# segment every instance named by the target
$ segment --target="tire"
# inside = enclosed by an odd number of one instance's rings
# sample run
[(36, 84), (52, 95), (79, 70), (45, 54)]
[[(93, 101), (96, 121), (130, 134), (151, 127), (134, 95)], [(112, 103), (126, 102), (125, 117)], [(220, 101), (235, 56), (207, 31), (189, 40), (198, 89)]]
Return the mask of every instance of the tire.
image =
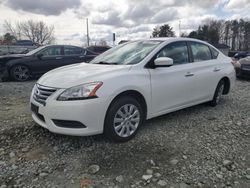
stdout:
[(4, 77), (2, 78), (1, 79), (2, 82), (7, 82), (9, 79), (5, 77)]
[(138, 131), (139, 128), (143, 123), (145, 119), (145, 115), (141, 104), (135, 99), (131, 97), (125, 96), (119, 98), (112, 102), (107, 112), (104, 125), (104, 134), (110, 139), (116, 142), (125, 142), (131, 139), (135, 136)]
[(28, 81), (26, 80), (30, 79), (30, 72), (27, 66), (23, 65), (17, 65), (13, 66), (10, 70), (10, 74), (11, 78), (15, 80), (16, 81)]
[(210, 106), (214, 107), (218, 105), (223, 94), (223, 93), (225, 86), (225, 82), (224, 80), (220, 80), (220, 82), (218, 84), (214, 94), (213, 100), (209, 102), (211, 103), (209, 103), (210, 105)]

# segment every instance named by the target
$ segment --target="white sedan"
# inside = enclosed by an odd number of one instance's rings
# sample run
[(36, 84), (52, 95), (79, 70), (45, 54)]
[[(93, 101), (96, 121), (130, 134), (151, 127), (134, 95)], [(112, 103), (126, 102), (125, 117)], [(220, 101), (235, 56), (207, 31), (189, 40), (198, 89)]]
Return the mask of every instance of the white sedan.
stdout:
[(85, 136), (105, 133), (106, 136), (116, 141), (126, 141), (134, 137), (138, 130), (145, 120), (171, 112), (205, 102), (209, 102), (213, 107), (218, 104), (222, 95), (228, 94), (235, 81), (235, 72), (230, 58), (225, 56), (221, 52), (211, 45), (205, 42), (198, 40), (186, 38), (155, 38), (130, 42), (122, 44), (107, 51), (93, 60), (89, 63), (82, 63), (58, 68), (51, 71), (42, 76), (34, 86), (30, 100), (33, 119), (40, 125), (52, 132), (62, 134), (80, 136)]

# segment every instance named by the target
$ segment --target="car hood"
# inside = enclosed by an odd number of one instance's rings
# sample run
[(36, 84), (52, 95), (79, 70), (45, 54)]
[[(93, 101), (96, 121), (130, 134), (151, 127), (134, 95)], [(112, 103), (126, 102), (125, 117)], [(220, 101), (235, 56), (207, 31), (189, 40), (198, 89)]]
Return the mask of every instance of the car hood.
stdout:
[(0, 62), (6, 62), (10, 60), (23, 58), (28, 56), (25, 54), (8, 54), (10, 55), (6, 55), (0, 56)]
[(27, 56), (26, 54), (10, 54), (6, 55), (0, 56), (0, 58), (19, 58)]
[(119, 74), (119, 71), (123, 72), (125, 71), (129, 71), (131, 65), (103, 65), (97, 64), (79, 63), (81, 64), (76, 64), (62, 67), (52, 70), (45, 74), (39, 79), (37, 83), (44, 86), (59, 88), (68, 88), (82, 84), (87, 83), (98, 81), (103, 81), (114, 74), (116, 75)]

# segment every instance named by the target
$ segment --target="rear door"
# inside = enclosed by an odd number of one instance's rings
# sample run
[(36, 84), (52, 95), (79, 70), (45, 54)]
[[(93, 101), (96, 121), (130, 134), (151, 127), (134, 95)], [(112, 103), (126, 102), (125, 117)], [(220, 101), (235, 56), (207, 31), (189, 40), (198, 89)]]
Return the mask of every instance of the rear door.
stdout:
[(71, 46), (64, 46), (64, 58), (63, 65), (67, 65), (77, 63), (84, 62), (85, 60), (85, 55), (86, 57), (85, 53), (86, 53), (84, 49), (79, 47)]
[(190, 41), (188, 43), (191, 53), (192, 57), (193, 71), (192, 69), (194, 76), (194, 83), (192, 83), (196, 86), (193, 88), (195, 93), (196, 93), (196, 100), (208, 100), (212, 98), (214, 94), (215, 89), (220, 79), (221, 75), (221, 72), (220, 74), (222, 63), (217, 60), (218, 52), (216, 57), (216, 51), (212, 51), (211, 47), (203, 43)]

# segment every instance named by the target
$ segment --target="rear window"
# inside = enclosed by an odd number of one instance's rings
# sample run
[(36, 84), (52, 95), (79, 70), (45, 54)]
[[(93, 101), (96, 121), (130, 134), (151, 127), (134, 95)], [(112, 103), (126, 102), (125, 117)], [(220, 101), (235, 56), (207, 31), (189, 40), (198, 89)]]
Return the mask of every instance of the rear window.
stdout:
[(204, 44), (196, 42), (191, 42), (190, 44), (193, 56), (193, 60), (194, 62), (198, 62), (205, 61), (213, 59), (212, 58), (211, 52), (208, 46)]
[(67, 46), (65, 46), (64, 49), (64, 55), (80, 55), (82, 53), (83, 49), (82, 48)]
[(214, 59), (218, 59), (217, 58), (219, 54), (219, 52), (215, 49), (211, 47), (210, 48), (212, 55), (213, 60)]

